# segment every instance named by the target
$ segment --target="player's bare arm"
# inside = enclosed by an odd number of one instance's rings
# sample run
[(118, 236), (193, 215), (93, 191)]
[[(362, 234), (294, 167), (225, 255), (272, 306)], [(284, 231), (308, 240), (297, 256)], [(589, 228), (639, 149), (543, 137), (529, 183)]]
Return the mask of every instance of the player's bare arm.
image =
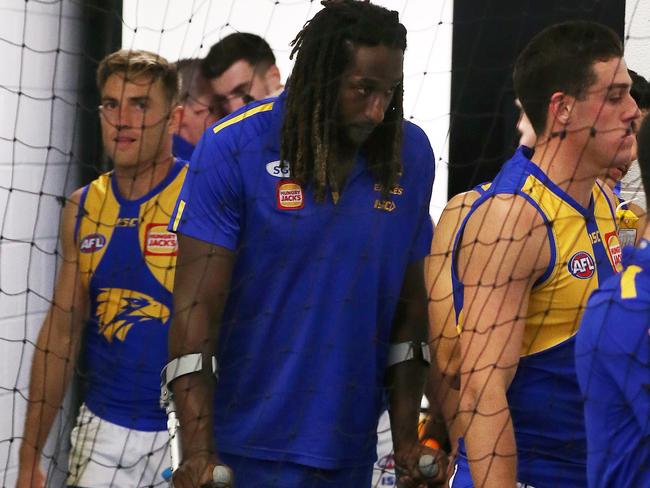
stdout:
[(479, 207), (471, 217), (465, 229), (459, 249), (457, 267), (460, 279), (464, 285), (464, 303), (461, 321), (461, 388), (459, 413), (465, 429), (465, 441), (474, 486), (485, 488), (513, 488), (516, 484), (517, 455), (513, 427), (506, 396), (506, 392), (515, 374), (519, 359), (530, 291), (549, 263), (550, 255), (546, 226), (538, 212), (521, 197), (512, 195), (499, 195)]
[[(198, 352), (202, 353), (206, 365), (215, 353), (221, 316), (227, 298), (235, 253), (222, 247), (179, 234), (178, 238), (179, 249), (174, 287), (174, 313), (169, 334), (169, 354), (171, 359)], [(179, 488), (197, 487), (212, 479), (212, 469), (219, 461), (215, 454), (213, 435), (213, 410), (214, 376), (206, 368), (199, 373), (188, 374), (177, 379), (171, 383), (179, 417), (183, 455), (183, 463), (174, 473), (174, 487)]]
[(23, 440), (19, 456), (20, 463), (17, 487), (30, 488), (44, 486), (45, 476), (40, 466), (40, 460), (43, 448), (71, 380), (77, 359), (82, 332), (88, 309), (88, 294), (83, 288), (78, 271), (78, 263), (74, 232), (81, 191), (77, 189), (66, 203), (63, 209), (60, 230), (60, 243), (59, 268), (52, 303), (39, 333), (35, 349), (30, 376), (29, 396)]
[(441, 413), (448, 430), (452, 453), (456, 451), (457, 438), (462, 435), (462, 431), (458, 430), (455, 422), (458, 402), (460, 351), (453, 300), (453, 293), (451, 273), (451, 255), (455, 237), (464, 218), (479, 194), (475, 190), (457, 195), (450, 199), (440, 217), (433, 237), (430, 256), (425, 260), (425, 282), (428, 293), (429, 339), (431, 357), (431, 363), (425, 389), (430, 405), (435, 405), (437, 411)]
[[(388, 369), (386, 382), (389, 393), (391, 426), (397, 470), (402, 469), (408, 472), (400, 480), (405, 487), (434, 486), (444, 482), (446, 467), (446, 461), (442, 452), (432, 450), (419, 444), (417, 429), (420, 404), (426, 372), (426, 362), (419, 360), (411, 360), (398, 363)], [(391, 336), (391, 343), (402, 343), (412, 341), (416, 343), (426, 343), (427, 336), (426, 319), (426, 309), (427, 297), (424, 285), (424, 266), (422, 260), (409, 265), (406, 272)], [(418, 468), (419, 457), (428, 449), (441, 466), (436, 477), (427, 485)]]
[(451, 272), (451, 257), (454, 241), (459, 228), (465, 216), (480, 194), (473, 191), (454, 196), (447, 204), (441, 215), (433, 237), (430, 256), (426, 259), (425, 277), (426, 285), (429, 295), (428, 301), (429, 323), (429, 337), (432, 356), (445, 380), (459, 388), (458, 372), (460, 359), (453, 300)]

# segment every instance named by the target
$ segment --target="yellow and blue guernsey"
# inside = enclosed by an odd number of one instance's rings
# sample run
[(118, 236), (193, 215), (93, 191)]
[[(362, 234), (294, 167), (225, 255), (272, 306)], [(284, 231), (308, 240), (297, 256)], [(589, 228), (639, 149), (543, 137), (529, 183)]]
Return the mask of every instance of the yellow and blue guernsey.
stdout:
[(176, 235), (166, 229), (187, 169), (184, 162), (176, 160), (165, 179), (142, 198), (130, 201), (120, 195), (112, 172), (102, 175), (83, 189), (75, 232), (78, 249), (80, 277), (90, 296), (90, 318), (86, 328), (83, 367), (84, 399), (89, 409), (103, 419), (128, 428), (146, 431), (164, 430), (166, 426), (165, 414), (159, 407), (159, 374), (167, 359), (167, 333), (171, 315), (173, 282), (177, 249)]
[[(217, 354), (221, 375), (215, 390), (215, 439), (221, 454), (328, 469), (371, 466), (376, 453), (378, 419), (383, 407), (383, 383), (392, 326), (407, 266), (428, 255), (433, 230), (428, 210), (435, 163), (428, 139), (420, 128), (405, 121), (402, 152), (403, 173), (386, 198), (362, 154), (356, 160), (340, 197), (316, 202), (311, 188), (292, 179), (288, 165), (279, 163), (279, 147), (285, 100), (284, 94), (276, 99), (256, 102), (220, 122), (205, 134), (197, 146), (170, 226), (175, 231), (237, 252), (228, 299), (221, 321)], [(239, 484), (252, 477), (233, 466)], [(298, 486), (282, 478), (280, 486)]]
[(626, 247), (624, 253), (625, 270), (620, 275), (611, 278), (590, 297), (577, 337), (575, 349), (577, 375), (585, 403), (585, 419), (587, 438), (587, 475), (589, 488), (629, 488), (650, 487), (650, 249), (650, 242), (642, 240), (638, 248)]
[[(588, 298), (603, 280), (621, 270), (621, 253), (615, 220), (615, 210), (600, 184), (594, 186), (588, 208), (584, 208), (549, 179), (538, 166), (527, 158), (521, 147), (501, 170), (490, 187), (475, 203), (462, 224), (456, 239), (455, 252), (464, 227), (476, 208), (497, 194), (516, 194), (526, 199), (540, 214), (546, 223), (551, 254), (549, 265), (531, 291), (519, 364), (507, 394), (516, 437), (518, 457), (518, 481), (537, 488), (556, 487), (586, 487), (586, 453), (582, 398), (577, 383), (574, 356), (575, 335)], [(458, 476), (454, 481), (454, 488), (471, 486), (464, 447), (459, 456)], [(462, 328), (463, 286), (453, 268), (454, 300), (460, 330)]]

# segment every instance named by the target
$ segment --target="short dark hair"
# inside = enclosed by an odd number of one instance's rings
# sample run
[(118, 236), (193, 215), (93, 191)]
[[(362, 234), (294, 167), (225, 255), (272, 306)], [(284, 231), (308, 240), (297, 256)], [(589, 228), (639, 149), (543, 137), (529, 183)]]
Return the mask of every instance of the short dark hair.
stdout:
[[(337, 131), (332, 129), (332, 122), (338, 119), (338, 101), (341, 77), (351, 62), (355, 46), (383, 46), (406, 50), (406, 29), (399, 21), (398, 13), (364, 1), (346, 0), (321, 1), (325, 8), (318, 12), (304, 27), (292, 43), (291, 57), (296, 56), (295, 64), (288, 82), (288, 89), (281, 141), (281, 160), (289, 162), (292, 176), (301, 182), (313, 185), (316, 201), (322, 201), (328, 186), (334, 192), (338, 192), (336, 180), (333, 176), (334, 167), (332, 160), (337, 157)], [(371, 134), (364, 147), (370, 169), (386, 193), (394, 186), (401, 172), (401, 153), (403, 113), (403, 86), (400, 82), (394, 93), (382, 123)]]
[(247, 61), (255, 70), (264, 70), (277, 62), (270, 46), (262, 37), (251, 33), (245, 33), (241, 32), (228, 35), (211, 47), (201, 66), (203, 76), (208, 79), (213, 79), (220, 76), (237, 61), (242, 60)]
[(515, 63), (513, 78), (515, 92), (538, 135), (542, 134), (546, 128), (546, 121), (549, 102), (553, 93), (562, 92), (579, 99), (584, 98), (587, 89), (596, 81), (593, 63), (623, 57), (623, 45), (617, 33), (607, 26), (591, 21), (569, 21), (548, 27), (533, 38), (519, 55)]
[(641, 175), (641, 179), (647, 200), (650, 195), (650, 117), (646, 116), (637, 134), (638, 153), (638, 161)]
[(630, 93), (633, 98), (636, 102), (639, 109), (646, 110), (650, 109), (650, 83), (642, 76), (630, 69), (627, 70), (632, 80), (632, 85)]
[(100, 93), (109, 77), (114, 74), (121, 74), (128, 80), (142, 76), (150, 77), (152, 83), (161, 79), (164, 92), (169, 102), (173, 104), (177, 102), (179, 89), (179, 79), (176, 67), (161, 56), (150, 51), (123, 49), (106, 56), (100, 63), (97, 69), (96, 78), (97, 86)]

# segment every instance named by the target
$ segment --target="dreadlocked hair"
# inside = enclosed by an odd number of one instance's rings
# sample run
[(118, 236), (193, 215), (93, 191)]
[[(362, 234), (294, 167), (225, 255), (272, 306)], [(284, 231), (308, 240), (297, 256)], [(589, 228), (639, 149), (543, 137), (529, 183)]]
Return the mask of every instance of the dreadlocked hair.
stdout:
[[(398, 13), (366, 2), (351, 0), (323, 0), (323, 9), (307, 22), (292, 43), (291, 59), (296, 56), (295, 64), (289, 80), (285, 114), (281, 137), (281, 161), (288, 161), (292, 177), (300, 183), (313, 186), (315, 200), (323, 202), (328, 188), (333, 192), (339, 191), (334, 169), (338, 152), (338, 101), (341, 78), (352, 59), (354, 46), (374, 47), (379, 45), (406, 50), (406, 28), (399, 22)], [(402, 173), (401, 152), (403, 108), (403, 86), (401, 82), (395, 91), (382, 123), (376, 127), (362, 148), (366, 156), (371, 173), (382, 186), (385, 198)]]

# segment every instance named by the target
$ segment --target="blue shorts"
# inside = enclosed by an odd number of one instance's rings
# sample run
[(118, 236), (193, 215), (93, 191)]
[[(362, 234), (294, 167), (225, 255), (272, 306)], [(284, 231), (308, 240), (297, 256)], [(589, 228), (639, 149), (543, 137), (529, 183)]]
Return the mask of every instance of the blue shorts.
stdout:
[(346, 468), (333, 470), (316, 468), (288, 462), (261, 460), (222, 453), (220, 456), (223, 462), (233, 470), (236, 486), (248, 488), (349, 488), (370, 487), (372, 480), (373, 464), (362, 467)]
[[(449, 488), (473, 488), (474, 486), (472, 480), (467, 458), (458, 455), (454, 466), (454, 470), (449, 482)], [(525, 483), (517, 482), (517, 488), (534, 488), (533, 486)]]
[(457, 456), (452, 476), (449, 481), (449, 488), (473, 488), (473, 484), (469, 467), (466, 457)]
[[(460, 438), (458, 444), (458, 454), (455, 462), (454, 469), (450, 478), (449, 483), (449, 488), (472, 488), (474, 487), (466, 454), (464, 439)], [(534, 486), (526, 483), (518, 482), (517, 484), (517, 488), (535, 488)]]

